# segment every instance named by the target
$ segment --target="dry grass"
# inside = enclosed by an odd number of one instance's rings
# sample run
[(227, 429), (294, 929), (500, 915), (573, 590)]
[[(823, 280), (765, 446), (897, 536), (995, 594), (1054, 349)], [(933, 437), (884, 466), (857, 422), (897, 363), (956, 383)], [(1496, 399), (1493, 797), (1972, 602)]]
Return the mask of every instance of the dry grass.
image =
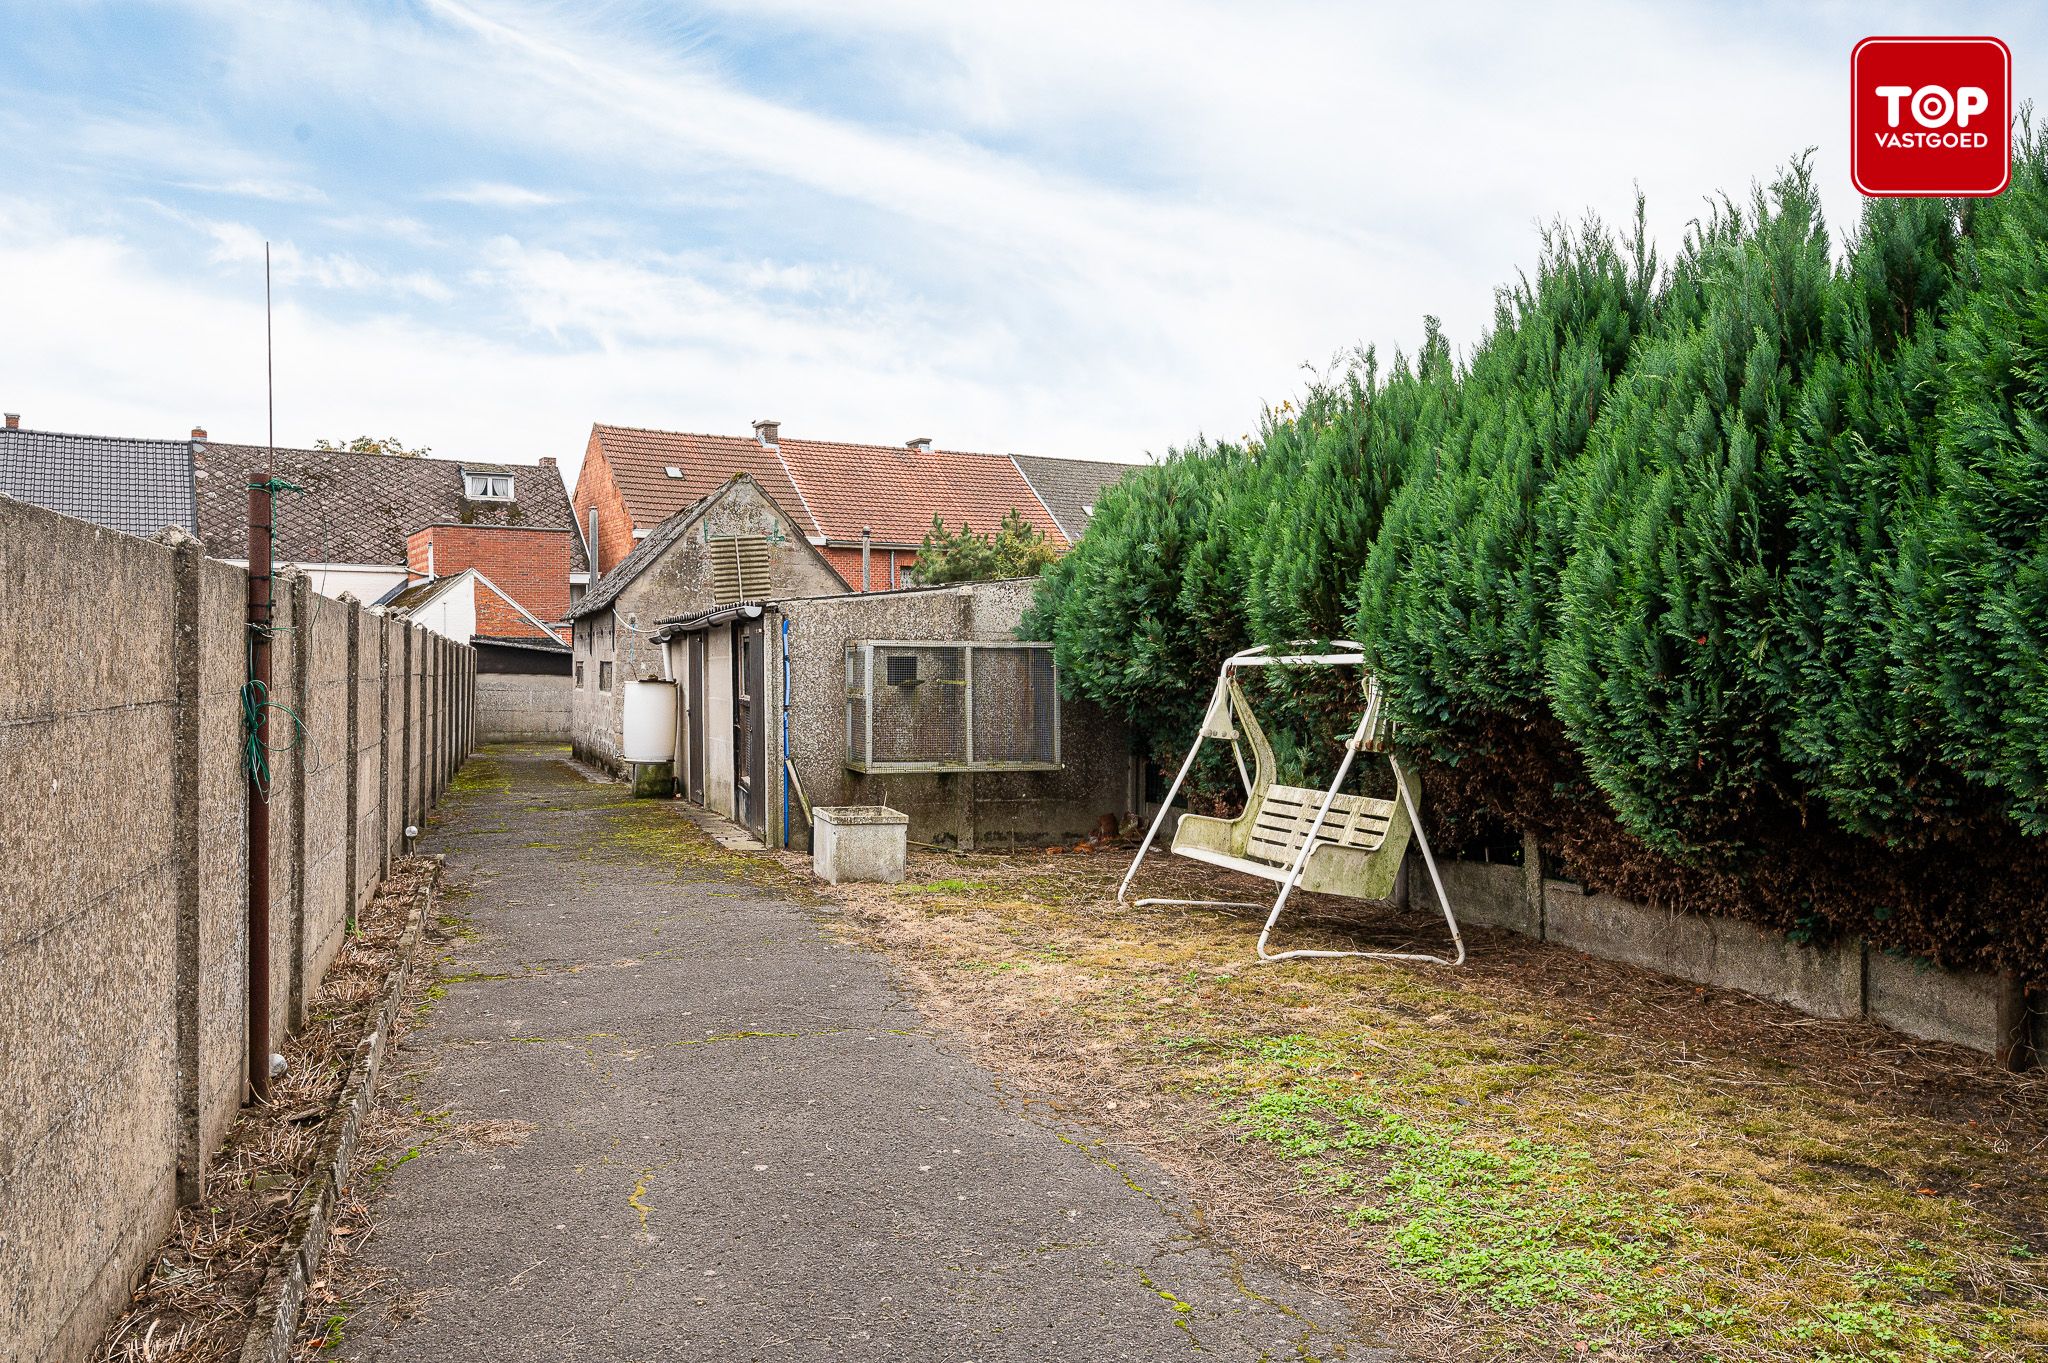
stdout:
[[(1492, 933), (1474, 933), (1475, 960), (1461, 972), (1350, 961), (1252, 965), (1253, 920), (1218, 912), (1117, 907), (1118, 856), (915, 856), (906, 886), (848, 886), (835, 893), (849, 931), (891, 955), (935, 1017), (1067, 1122), (1084, 1121), (1170, 1170), (1195, 1204), (1194, 1218), (1243, 1251), (1312, 1270), (1406, 1346), (1430, 1357), (1804, 1360), (2043, 1359), (2048, 1350), (2048, 1075), (2007, 1075), (1971, 1054), (1857, 1024), (1814, 1021), (1779, 1007)], [(1288, 944), (1427, 941), (1425, 915), (1344, 915), (1342, 901), (1308, 899)], [(1163, 857), (1147, 892), (1210, 899), (1244, 893), (1230, 878)]]
[(431, 859), (413, 858), (398, 862), (347, 936), (312, 1005), (312, 1020), (284, 1044), (289, 1069), (267, 1103), (245, 1107), (208, 1172), (205, 1198), (184, 1209), (125, 1314), (106, 1332), (95, 1355), (96, 1363), (213, 1363), (238, 1356), (252, 1317), (252, 1303), (269, 1267), (283, 1251), (292, 1205), (313, 1170), (323, 1125), (339, 1097), (399, 956), (399, 938), (436, 870)]

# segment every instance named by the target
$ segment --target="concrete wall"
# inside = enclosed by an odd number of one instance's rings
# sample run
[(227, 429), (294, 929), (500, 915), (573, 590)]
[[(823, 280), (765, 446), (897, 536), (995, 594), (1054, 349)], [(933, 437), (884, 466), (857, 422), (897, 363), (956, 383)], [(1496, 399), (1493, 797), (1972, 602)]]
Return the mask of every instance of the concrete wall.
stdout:
[[(246, 797), (240, 693), (246, 671), (245, 572), (201, 557), (198, 544), (143, 541), (0, 497), (0, 826), (7, 828), (0, 880), (0, 1363), (63, 1363), (86, 1356), (150, 1259), (181, 1201), (203, 1196), (205, 1169), (242, 1105), (246, 1044)], [(339, 946), (350, 907), (366, 898), (391, 853), (377, 794), (394, 732), (380, 703), (385, 643), (420, 633), (311, 591), (307, 578), (280, 575), (272, 699), (304, 718), (304, 740), (286, 751), (287, 722), (273, 717), (271, 824), (273, 1038), (298, 1014)], [(440, 653), (444, 770), (426, 774), (438, 786), (470, 739), (462, 722), (467, 648)]]
[(477, 729), (479, 741), (563, 742), (570, 740), (573, 691), (573, 677), (560, 675), (501, 673), (480, 673), (476, 680)]
[[(607, 610), (578, 620), (572, 638), (575, 659), (585, 665), (582, 685), (573, 692), (572, 740), (577, 756), (595, 766), (623, 775), (624, 767), (619, 758), (625, 681), (662, 676), (662, 649), (652, 641), (659, 622), (709, 611), (715, 604), (705, 543), (707, 536), (762, 535), (769, 539), (770, 591), (775, 596), (799, 597), (847, 591), (845, 585), (805, 539), (803, 532), (750, 480), (738, 480), (699, 510), (697, 521), (654, 562), (639, 572)], [(598, 690), (600, 661), (614, 662), (612, 686), (608, 693)]]
[[(1124, 725), (1083, 700), (1062, 699), (1060, 733), (1063, 770), (889, 775), (857, 773), (846, 769), (844, 649), (851, 640), (1013, 641), (1037, 585), (1032, 579), (776, 602), (767, 620), (770, 703), (781, 703), (780, 616), (789, 622), (791, 753), (805, 791), (814, 805), (885, 804), (910, 815), (909, 837), (920, 842), (982, 849), (1073, 842), (1091, 832), (1103, 814), (1120, 819), (1132, 810), (1130, 742)], [(792, 846), (807, 847), (809, 831), (792, 799)], [(780, 783), (770, 762), (771, 821), (780, 816)], [(771, 707), (770, 754), (781, 751)], [(781, 836), (771, 824), (771, 843)]]
[[(1543, 877), (1540, 853), (1525, 839), (1523, 865), (1448, 862), (1441, 867), (1447, 893), (1461, 923), (1500, 927), (1604, 959), (1618, 960), (1676, 977), (1754, 994), (1824, 1018), (1867, 1018), (1921, 1039), (1949, 1042), (1997, 1056), (2017, 1068), (2048, 1052), (2048, 1000), (2029, 999), (2011, 977), (1942, 969), (1926, 962), (1890, 956), (1857, 939), (1815, 944), (1792, 942), (1783, 934), (1730, 919), (1687, 914), (1587, 892), (1571, 882)], [(1412, 863), (1406, 880), (1411, 907), (1435, 909), (1426, 876)]]

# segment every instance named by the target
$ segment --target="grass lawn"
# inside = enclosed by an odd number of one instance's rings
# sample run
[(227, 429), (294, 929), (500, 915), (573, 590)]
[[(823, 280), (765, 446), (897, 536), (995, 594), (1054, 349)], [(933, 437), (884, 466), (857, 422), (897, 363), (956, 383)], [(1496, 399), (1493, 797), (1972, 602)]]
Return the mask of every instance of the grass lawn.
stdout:
[[(1299, 1266), (1351, 1295), (1366, 1318), (1424, 1357), (1790, 1360), (2048, 1360), (2048, 1078), (2000, 1073), (1980, 1058), (1859, 1024), (1831, 1022), (1494, 933), (1473, 932), (1474, 961), (1462, 970), (1329, 960), (1253, 965), (1254, 920), (1215, 911), (1116, 907), (1119, 855), (918, 856), (907, 885), (828, 889), (848, 933), (891, 955), (943, 1030), (967, 1039), (1030, 1100), (1103, 1135), (1166, 1168), (1193, 1202), (1182, 1213), (1241, 1250)], [(1426, 913), (1340, 921), (1316, 916), (1345, 906), (1311, 896), (1288, 944), (1426, 941)], [(1244, 896), (1242, 883), (1163, 857), (1147, 890), (1184, 897)]]

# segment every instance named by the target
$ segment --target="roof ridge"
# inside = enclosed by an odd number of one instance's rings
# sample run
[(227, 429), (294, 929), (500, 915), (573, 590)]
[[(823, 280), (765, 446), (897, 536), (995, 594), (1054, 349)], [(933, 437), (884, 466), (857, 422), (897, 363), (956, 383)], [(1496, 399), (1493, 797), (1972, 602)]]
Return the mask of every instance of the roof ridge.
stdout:
[[(995, 459), (1007, 459), (1013, 456), (1003, 452), (946, 448), (935, 446), (929, 451), (918, 450), (901, 443), (884, 443), (823, 437), (783, 436), (775, 447), (761, 446), (764, 451), (779, 450), (781, 444), (825, 445), (853, 449), (899, 452), (906, 454), (938, 454)], [(592, 422), (594, 430), (616, 431), (694, 439), (717, 440), (759, 445), (758, 438), (750, 435), (668, 429), (601, 422)]]
[(1050, 505), (1017, 461), (1015, 453), (1005, 456), (1018, 477), (1024, 484), (1026, 489), (1044, 512), (1058, 532), (1068, 548), (1072, 548), (1075, 542)]
[(443, 465), (459, 468), (466, 464), (482, 465), (491, 464), (511, 468), (538, 470), (546, 466), (538, 464), (507, 463), (503, 461), (428, 454), (393, 455), (387, 453), (341, 449), (325, 450), (314, 447), (280, 446), (208, 439), (204, 441), (177, 441), (172, 443), (199, 445), (203, 450), (227, 449), (322, 457), (329, 456), (351, 459), (390, 460), (412, 466)]
[(42, 436), (70, 440), (113, 442), (132, 444), (157, 444), (175, 446), (186, 446), (193, 442), (186, 438), (176, 437), (107, 435), (60, 431), (20, 427), (0, 427), (0, 435), (12, 435), (16, 437)]
[(782, 456), (779, 443), (774, 448), (775, 457), (811, 524), (811, 529), (822, 538), (827, 537), (827, 532), (815, 514), (795, 472)]

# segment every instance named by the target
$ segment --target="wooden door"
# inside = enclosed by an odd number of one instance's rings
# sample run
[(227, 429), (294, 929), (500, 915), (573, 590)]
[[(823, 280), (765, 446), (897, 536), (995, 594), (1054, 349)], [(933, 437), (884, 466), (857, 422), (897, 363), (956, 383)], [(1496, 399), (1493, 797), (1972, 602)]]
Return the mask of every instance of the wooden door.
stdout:
[(705, 734), (704, 723), (705, 653), (705, 635), (700, 630), (687, 636), (686, 763), (686, 793), (689, 800), (700, 805), (705, 802), (704, 759)]
[(758, 836), (765, 838), (767, 783), (764, 674), (764, 629), (760, 620), (736, 623), (733, 653), (734, 709), (734, 771), (736, 820)]

